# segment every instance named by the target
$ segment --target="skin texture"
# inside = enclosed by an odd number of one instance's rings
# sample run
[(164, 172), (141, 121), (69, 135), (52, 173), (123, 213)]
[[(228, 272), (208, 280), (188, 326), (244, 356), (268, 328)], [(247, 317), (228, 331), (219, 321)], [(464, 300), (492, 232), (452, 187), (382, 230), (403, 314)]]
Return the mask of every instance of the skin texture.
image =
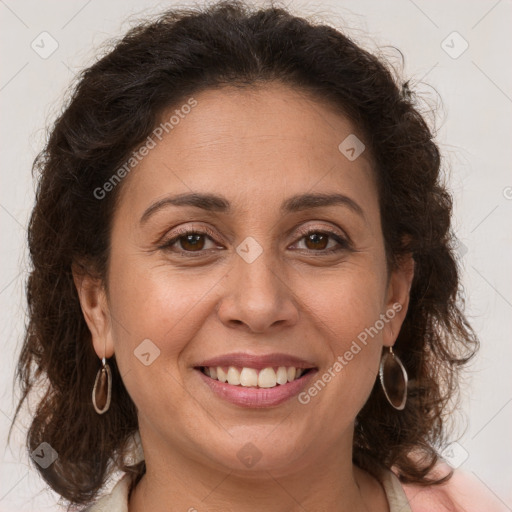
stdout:
[[(242, 89), (230, 87), (195, 94), (198, 105), (160, 142), (125, 179), (114, 218), (107, 287), (90, 277), (76, 283), (98, 357), (115, 355), (126, 387), (137, 407), (147, 471), (131, 495), (129, 512), (190, 509), (211, 511), (388, 510), (383, 490), (373, 477), (351, 464), (354, 420), (368, 397), (376, 378), (383, 347), (393, 345), (405, 315), (413, 272), (412, 258), (388, 275), (375, 179), (368, 150), (351, 162), (337, 148), (355, 130), (349, 121), (323, 102), (279, 83)], [(202, 360), (235, 351), (259, 354), (281, 352), (313, 361), (321, 375), (350, 348), (352, 341), (398, 302), (403, 309), (305, 406), (293, 398), (278, 406), (262, 409), (245, 409), (221, 400), (203, 383), (193, 365)], [(140, 218), (150, 205), (166, 196), (192, 192), (221, 194), (232, 204), (230, 213), (215, 213), (187, 206), (162, 208), (141, 225)], [(346, 194), (362, 208), (364, 217), (341, 204), (282, 215), (279, 209), (282, 201), (298, 193)], [(195, 250), (182, 239), (169, 249), (158, 248), (181, 228), (213, 231), (202, 239), (201, 256), (186, 256)], [(308, 245), (303, 227), (322, 233), (328, 228), (352, 241), (352, 248), (328, 254), (328, 249), (339, 246), (334, 238)], [(150, 339), (160, 350), (159, 356), (146, 367), (133, 353), (144, 339)], [(256, 260), (248, 264), (235, 250), (250, 235), (264, 250)], [(262, 458), (251, 468), (244, 467), (236, 454), (249, 441), (258, 448)]]

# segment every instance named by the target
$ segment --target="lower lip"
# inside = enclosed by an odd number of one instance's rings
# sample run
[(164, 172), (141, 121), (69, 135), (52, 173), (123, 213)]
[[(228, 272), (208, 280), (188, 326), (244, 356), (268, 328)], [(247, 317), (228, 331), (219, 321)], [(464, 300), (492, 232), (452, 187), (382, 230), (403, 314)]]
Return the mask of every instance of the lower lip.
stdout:
[(298, 379), (283, 385), (277, 385), (272, 388), (263, 388), (236, 386), (221, 382), (206, 375), (200, 370), (196, 369), (200, 376), (203, 380), (217, 396), (229, 402), (242, 407), (253, 408), (260, 408), (276, 406), (297, 395), (304, 389), (317, 370), (312, 370)]

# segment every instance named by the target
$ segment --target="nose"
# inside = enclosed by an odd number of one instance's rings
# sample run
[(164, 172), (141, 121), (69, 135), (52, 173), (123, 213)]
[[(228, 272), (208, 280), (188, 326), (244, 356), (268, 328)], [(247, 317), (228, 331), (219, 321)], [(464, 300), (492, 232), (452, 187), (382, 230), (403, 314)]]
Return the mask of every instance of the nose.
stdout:
[(224, 281), (224, 294), (217, 309), (220, 320), (229, 328), (243, 328), (254, 333), (262, 333), (267, 332), (271, 329), (281, 329), (294, 325), (299, 317), (296, 298), (290, 286), (285, 280), (285, 275), (282, 269), (275, 263), (268, 251), (264, 251), (256, 260), (249, 262), (235, 254), (233, 268), (228, 273)]

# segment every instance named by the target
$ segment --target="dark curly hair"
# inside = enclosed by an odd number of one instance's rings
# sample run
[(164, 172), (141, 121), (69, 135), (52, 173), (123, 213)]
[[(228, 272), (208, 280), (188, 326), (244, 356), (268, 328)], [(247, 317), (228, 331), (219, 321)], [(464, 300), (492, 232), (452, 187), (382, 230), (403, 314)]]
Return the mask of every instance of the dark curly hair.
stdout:
[(103, 57), (81, 73), (66, 106), (52, 127), (46, 147), (35, 159), (33, 170), (38, 180), (35, 203), (27, 232), (32, 266), (27, 282), (28, 323), (16, 373), (22, 393), (16, 414), (32, 391), (41, 390), (26, 441), (31, 452), (42, 442), (47, 442), (58, 452), (58, 459), (46, 469), (36, 466), (48, 484), (71, 504), (91, 503), (115, 467), (141, 476), (145, 469), (143, 462), (130, 465), (125, 461), (126, 441), (138, 430), (136, 409), (124, 386), (113, 356), (112, 360), (113, 386), (109, 414), (98, 416), (89, 399), (99, 365), (73, 280), (72, 267), (108, 282), (109, 240), (112, 220), (122, 183), (100, 201), (93, 194), (155, 129), (164, 110), (201, 91), (228, 85), (246, 87), (275, 81), (300, 90), (344, 113), (357, 127), (373, 157), (388, 267), (393, 269), (404, 255), (413, 255), (415, 267), (408, 311), (394, 347), (407, 369), (410, 380), (407, 405), (402, 412), (389, 407), (377, 382), (357, 418), (354, 436), (354, 461), (369, 455), (388, 467), (397, 467), (401, 481), (428, 485), (440, 483), (428, 474), (438, 460), (437, 448), (446, 437), (446, 414), (458, 392), (458, 370), (476, 353), (479, 341), (464, 315), (451, 219), (452, 200), (442, 181), (440, 151), (416, 101), (417, 96), (404, 86), (389, 62), (370, 54), (332, 26), (292, 15), (281, 7), (256, 8), (237, 1), (226, 1), (203, 8), (174, 9), (137, 25), (111, 47)]

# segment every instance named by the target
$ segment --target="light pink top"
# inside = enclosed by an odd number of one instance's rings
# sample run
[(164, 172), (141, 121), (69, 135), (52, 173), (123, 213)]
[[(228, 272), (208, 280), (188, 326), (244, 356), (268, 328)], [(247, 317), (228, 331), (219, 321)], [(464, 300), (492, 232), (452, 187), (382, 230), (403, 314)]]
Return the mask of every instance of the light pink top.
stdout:
[[(492, 492), (473, 475), (456, 469), (453, 476), (446, 484), (427, 487), (409, 484), (401, 484), (394, 472), (383, 468), (372, 471), (382, 484), (388, 501), (390, 512), (510, 512), (510, 509), (497, 499)], [(116, 484), (110, 494), (103, 497), (83, 512), (128, 512), (128, 498), (132, 480), (130, 475), (125, 474)]]
[[(453, 476), (446, 483), (427, 487), (414, 484), (403, 484), (399, 481), (395, 468), (390, 470), (380, 465), (369, 462), (364, 464), (363, 468), (377, 478), (383, 486), (389, 506), (390, 512), (510, 512), (510, 510), (485, 484), (472, 474), (459, 469), (455, 470)], [(110, 493), (102, 497), (95, 503), (87, 508), (82, 512), (128, 512), (129, 495), (133, 480), (131, 475), (125, 474), (116, 484)], [(432, 471), (431, 475), (437, 478), (445, 474), (451, 468), (445, 463), (440, 461)], [(132, 462), (142, 460), (143, 455), (140, 439), (137, 435), (134, 439), (136, 445)]]
[[(425, 487), (414, 484), (401, 484), (413, 512), (505, 512), (510, 510), (485, 484), (472, 473), (457, 469), (449, 481), (444, 484), (433, 486)], [(446, 464), (442, 463), (437, 466), (438, 469), (447, 468)]]

